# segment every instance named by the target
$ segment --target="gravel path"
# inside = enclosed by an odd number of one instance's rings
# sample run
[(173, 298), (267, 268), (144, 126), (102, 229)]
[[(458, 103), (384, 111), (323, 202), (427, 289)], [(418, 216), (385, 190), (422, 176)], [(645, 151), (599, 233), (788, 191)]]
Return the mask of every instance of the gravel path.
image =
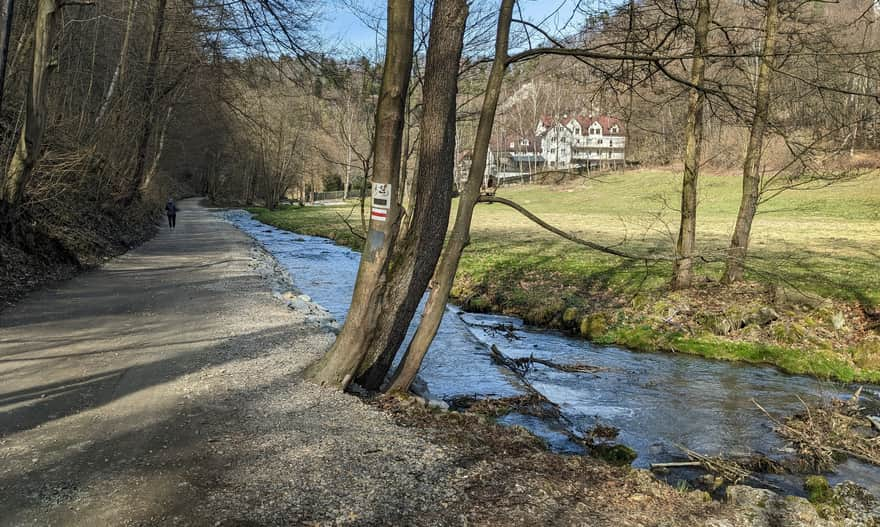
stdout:
[(301, 381), (300, 372), (330, 345), (334, 336), (317, 305), (289, 307), (271, 291), (286, 286), (275, 262), (217, 214), (191, 201), (183, 202), (176, 232), (163, 230), (154, 240), (97, 270), (32, 295), (0, 314), (0, 525), (220, 525), (734, 525), (707, 519), (724, 513), (724, 508), (650, 480), (643, 472), (615, 469), (590, 459), (552, 454), (525, 431), (502, 428), (479, 416), (432, 412), (387, 398), (372, 404)]
[[(430, 481), (449, 477), (437, 461), (443, 457), (437, 447), (406, 434), (386, 415), (368, 407), (355, 398), (303, 384), (295, 375), (332, 343), (333, 334), (307, 310), (294, 311), (272, 296), (268, 278), (276, 276), (272, 262), (242, 233), (193, 201), (183, 202), (176, 231), (163, 230), (154, 240), (97, 270), (32, 295), (0, 316), (0, 525), (222, 524), (227, 520), (236, 524), (248, 517), (263, 523), (350, 518), (391, 518), (445, 497)], [(408, 475), (417, 469), (431, 475), (420, 485)], [(265, 473), (253, 470), (266, 461), (275, 469)], [(283, 497), (287, 502), (282, 508), (272, 502)]]

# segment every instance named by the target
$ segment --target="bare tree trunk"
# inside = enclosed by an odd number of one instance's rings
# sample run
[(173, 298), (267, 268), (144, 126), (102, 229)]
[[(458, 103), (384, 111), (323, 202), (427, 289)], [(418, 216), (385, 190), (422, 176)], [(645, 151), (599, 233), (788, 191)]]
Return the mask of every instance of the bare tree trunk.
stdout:
[(351, 94), (349, 94), (346, 99), (346, 110), (349, 124), (345, 132), (347, 138), (346, 142), (347, 152), (347, 159), (345, 173), (345, 179), (343, 187), (343, 201), (348, 200), (349, 196), (351, 180), (352, 147), (351, 143), (352, 139), (351, 134), (351, 130), (353, 126), (354, 115), (351, 109)]
[(778, 19), (778, 0), (767, 0), (764, 43), (757, 81), (755, 100), (755, 113), (750, 129), (750, 135), (743, 167), (743, 186), (741, 202), (729, 251), (723, 279), (724, 283), (732, 283), (743, 278), (745, 260), (749, 244), (751, 228), (757, 209), (760, 191), (761, 176), (760, 169), (764, 137), (769, 115), (769, 108), (772, 77), (772, 65), (776, 42)]
[[(402, 212), (405, 214), (409, 211), (410, 205), (408, 198), (408, 187), (412, 186), (408, 176), (408, 163), (410, 152), (410, 135), (412, 114), (411, 103), (413, 94), (411, 90), (407, 94), (404, 116), (403, 136), (401, 144), (402, 151), (401, 156), (398, 196), (397, 198), (402, 208)], [(406, 223), (402, 223), (399, 236), (404, 236), (407, 227)]]
[(425, 69), (421, 129), (430, 132), (420, 136), (417, 174), (410, 178), (410, 208), (407, 228), (396, 245), (392, 259), (395, 264), (389, 272), (389, 282), (375, 338), (358, 371), (360, 384), (369, 389), (380, 388), (402, 343), (441, 254), (449, 220), (452, 196), (455, 147), (456, 104), (459, 65), (463, 46), (463, 39), (469, 8), (466, 0), (435, 0), (431, 21)]
[(47, 85), (53, 65), (50, 57), (57, 31), (59, 7), (55, 0), (39, 0), (34, 25), (34, 44), (31, 67), (30, 80), (28, 84), (23, 125), (18, 142), (8, 167), (6, 176), (0, 191), (0, 206), (15, 207), (20, 203), (25, 186), (31, 175), (39, 155), (48, 112), (47, 103)]
[(492, 131), (508, 58), (509, 36), (514, 0), (502, 0), (497, 30), (494, 61), (488, 79), (473, 150), (473, 159), (464, 189), (460, 197), (456, 219), (449, 241), (432, 279), (432, 288), (419, 326), (389, 386), (389, 390), (407, 390), (418, 372), (421, 363), (440, 326), (462, 252), (469, 242), (469, 232), (474, 208), (478, 200), (486, 166)]
[(127, 63), (127, 59), (129, 52), (131, 35), (138, 3), (138, 0), (130, 0), (129, 9), (126, 24), (122, 47), (119, 56), (112, 78), (95, 121), (96, 125), (100, 124), (108, 109), (116, 88), (120, 80), (124, 76)]
[(143, 188), (147, 153), (155, 122), (154, 116), (159, 59), (166, 16), (167, 0), (157, 0), (152, 38), (149, 52), (143, 97), (144, 113), (136, 154), (136, 163), (129, 190), (127, 200), (133, 200)]
[(374, 196), (380, 193), (388, 196), (387, 209), (374, 209), (371, 215), (370, 225), (349, 312), (344, 325), (332, 348), (317, 362), (308, 369), (307, 376), (316, 382), (345, 389), (352, 380), (375, 336), (376, 324), (380, 314), (376, 306), (380, 306), (385, 292), (387, 272), (398, 226), (399, 206), (395, 198), (400, 172), (401, 144), (405, 105), (411, 73), (414, 32), (414, 9), (412, 0), (389, 0), (385, 66), (376, 114), (373, 178)]
[(155, 151), (150, 169), (147, 172), (143, 185), (143, 189), (148, 190), (150, 187), (158, 171), (159, 163), (163, 153), (167, 131), (173, 112), (173, 105), (168, 107), (161, 127)]
[(13, 26), (14, 8), (15, 0), (5, 0), (3, 14), (4, 18), (4, 22), (2, 30), (2, 35), (0, 35), (0, 108), (2, 108), (3, 98), (8, 57), (9, 44)]
[(697, 0), (697, 19), (695, 27), (695, 38), (690, 79), (691, 86), (689, 97), (683, 182), (680, 214), (681, 218), (676, 250), (676, 259), (674, 263), (672, 285), (674, 289), (690, 288), (693, 278), (693, 259), (695, 243), (698, 182), (700, 166), (703, 129), (703, 115), (705, 96), (702, 89), (705, 75), (705, 61), (704, 56), (707, 51), (710, 14), (709, 0)]

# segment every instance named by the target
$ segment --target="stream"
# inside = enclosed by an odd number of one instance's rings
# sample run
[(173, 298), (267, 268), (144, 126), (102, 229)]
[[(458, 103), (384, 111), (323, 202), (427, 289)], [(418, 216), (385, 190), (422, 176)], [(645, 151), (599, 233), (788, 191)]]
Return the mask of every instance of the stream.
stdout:
[[(557, 332), (528, 328), (517, 318), (466, 313), (449, 305), (436, 338), (419, 371), (433, 397), (449, 400), (459, 396), (502, 397), (525, 394), (525, 389), (515, 374), (493, 362), (489, 350), (494, 343), (509, 358), (534, 356), (560, 364), (585, 363), (605, 369), (597, 373), (567, 373), (534, 363), (525, 375), (528, 383), (560, 408), (567, 419), (582, 431), (599, 423), (620, 429), (618, 441), (634, 449), (639, 454), (633, 465), (644, 469), (652, 463), (684, 459), (679, 445), (705, 455), (744, 455), (760, 453), (776, 459), (786, 454), (785, 444), (773, 430), (773, 423), (752, 401), (756, 401), (777, 419), (803, 409), (801, 400), (814, 401), (820, 397), (848, 397), (856, 387), (823, 382), (807, 377), (782, 374), (774, 368), (711, 360), (684, 354), (634, 352), (614, 346), (601, 346)], [(326, 239), (298, 234), (261, 224), (244, 211), (229, 211), (223, 217), (260, 243), (292, 275), (295, 287), (329, 311), (341, 323), (346, 316), (361, 254)], [(558, 421), (511, 413), (500, 421), (523, 426), (544, 438), (555, 450), (580, 453), (581, 447), (571, 441)], [(851, 459), (826, 476), (832, 484), (851, 479), (880, 497), (880, 469)], [(789, 493), (803, 495), (800, 477), (765, 475), (761, 481)], [(865, 386), (862, 395), (880, 401), (880, 387)], [(679, 470), (667, 477), (685, 479), (694, 475)], [(418, 314), (410, 332), (418, 323)], [(499, 326), (510, 328), (499, 332)]]

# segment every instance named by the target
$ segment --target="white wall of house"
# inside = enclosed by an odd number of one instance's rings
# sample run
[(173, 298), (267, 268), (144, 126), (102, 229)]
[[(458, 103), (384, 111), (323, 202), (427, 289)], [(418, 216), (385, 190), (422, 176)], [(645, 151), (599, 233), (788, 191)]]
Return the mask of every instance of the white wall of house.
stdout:
[(572, 118), (565, 124), (557, 122), (548, 127), (543, 122), (539, 123), (536, 129), (536, 135), (543, 136), (542, 155), (546, 162), (548, 168), (567, 168), (584, 166), (591, 161), (625, 161), (625, 153), (626, 137), (620, 133), (619, 125), (612, 125), (606, 132), (598, 121), (593, 120), (585, 131), (577, 119)]

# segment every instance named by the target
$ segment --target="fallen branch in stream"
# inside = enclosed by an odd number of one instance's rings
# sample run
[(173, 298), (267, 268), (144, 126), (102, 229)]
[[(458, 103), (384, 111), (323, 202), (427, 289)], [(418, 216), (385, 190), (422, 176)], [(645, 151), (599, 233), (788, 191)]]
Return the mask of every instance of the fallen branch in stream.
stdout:
[(547, 404), (554, 406), (561, 417), (563, 417), (559, 411), (559, 406), (548, 399), (531, 385), (525, 377), (525, 371), (518, 365), (516, 361), (505, 356), (496, 345), (492, 344), (490, 348), (492, 358), (497, 363), (507, 368), (513, 373), (517, 375), (521, 381), (523, 386), (531, 397), (536, 400), (539, 400)]
[(528, 371), (532, 364), (539, 364), (559, 371), (571, 373), (595, 373), (608, 370), (604, 368), (581, 363), (565, 364), (560, 364), (546, 359), (536, 358), (532, 356), (520, 358), (509, 358), (502, 354), (494, 343), (491, 347), (492, 356), (494, 360), (509, 369), (513, 370), (521, 377)]
[(533, 364), (540, 364), (544, 366), (552, 368), (559, 371), (571, 373), (595, 373), (605, 371), (608, 369), (581, 363), (565, 364), (560, 364), (544, 359), (532, 357), (527, 358), (521, 358), (511, 359), (513, 362), (521, 367), (529, 368)]
[(510, 324), (497, 324), (490, 326), (484, 326), (486, 332), (491, 334), (494, 336), (500, 335), (509, 340), (519, 340), (523, 338), (515, 333), (517, 328)]
[(703, 464), (699, 461), (682, 461), (678, 462), (674, 462), (654, 463), (650, 464), (650, 470), (658, 470), (678, 468), (692, 468), (703, 467)]
[[(488, 403), (492, 409), (494, 404), (508, 404), (512, 402), (520, 405), (515, 410), (519, 412), (540, 417), (554, 417), (564, 425), (561, 431), (571, 441), (588, 449), (591, 455), (616, 465), (629, 465), (636, 457), (636, 452), (624, 445), (610, 443), (618, 436), (619, 430), (614, 427), (598, 424), (588, 430), (579, 430), (578, 426), (562, 412), (559, 405), (551, 401), (533, 387), (526, 378), (528, 368), (523, 366), (523, 362), (531, 359), (513, 359), (504, 355), (496, 345), (492, 345), (490, 349), (493, 360), (500, 365), (506, 368), (519, 378), (528, 395), (517, 398), (500, 399), (495, 403)], [(596, 371), (593, 367), (589, 367), (591, 372)], [(576, 368), (586, 368), (583, 364)]]

